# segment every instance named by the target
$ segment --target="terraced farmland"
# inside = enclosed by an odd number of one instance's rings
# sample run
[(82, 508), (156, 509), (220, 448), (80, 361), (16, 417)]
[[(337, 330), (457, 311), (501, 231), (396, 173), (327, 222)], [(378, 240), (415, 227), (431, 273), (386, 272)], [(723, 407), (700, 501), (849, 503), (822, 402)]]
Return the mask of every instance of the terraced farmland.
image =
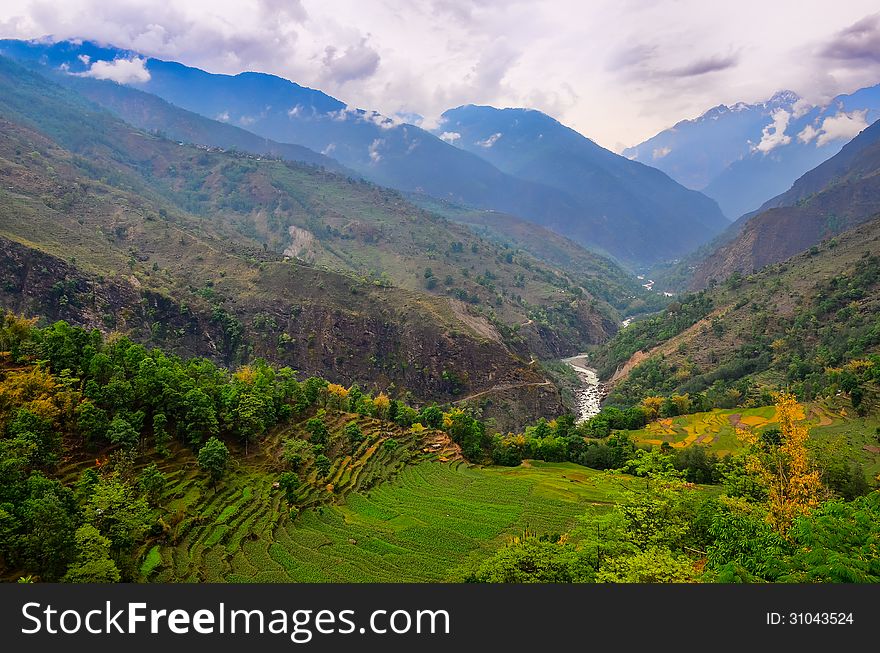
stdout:
[(194, 502), (195, 492), (180, 498), (177, 508), (195, 516), (192, 523), (179, 525), (187, 533), (172, 545), (154, 545), (145, 552), (141, 569), (144, 580), (165, 581), (288, 582), (366, 582), (437, 581), (459, 578), (471, 564), (526, 529), (536, 533), (564, 532), (587, 510), (604, 510), (620, 495), (622, 479), (571, 464), (532, 463), (526, 468), (474, 468), (460, 461), (450, 463), (426, 461), (404, 468), (395, 478), (364, 492), (353, 492), (337, 505), (329, 504), (303, 510), (298, 516), (289, 517), (279, 492), (272, 492), (271, 479), (238, 471), (234, 484)]
[[(753, 429), (758, 432), (778, 426), (776, 410), (772, 405), (758, 408), (717, 410), (657, 420), (649, 424), (644, 429), (627, 431), (636, 443), (657, 446), (667, 443), (674, 448), (682, 448), (696, 444), (705, 446), (721, 456), (738, 451), (742, 447), (736, 435), (736, 427)], [(802, 415), (810, 429), (811, 439), (828, 442), (837, 439), (839, 447), (849, 450), (852, 458), (861, 462), (869, 475), (876, 476), (880, 471), (880, 450), (877, 433), (880, 422), (876, 417), (859, 417), (844, 401), (810, 402), (802, 406)]]

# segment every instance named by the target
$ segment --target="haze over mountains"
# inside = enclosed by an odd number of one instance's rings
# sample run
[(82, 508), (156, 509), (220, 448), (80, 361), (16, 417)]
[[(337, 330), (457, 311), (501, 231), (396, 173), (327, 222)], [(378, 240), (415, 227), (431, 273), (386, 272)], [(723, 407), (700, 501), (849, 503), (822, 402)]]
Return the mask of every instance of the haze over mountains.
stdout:
[[(371, 111), (354, 110), (326, 94), (268, 74), (244, 73), (235, 76), (215, 75), (176, 63), (142, 58), (132, 53), (84, 42), (45, 42), (0, 41), (0, 51), (10, 56), (38, 62), (70, 74), (114, 79), (163, 98), (169, 102), (209, 118), (233, 124), (275, 142), (302, 145), (332, 159), (377, 183), (466, 205), (514, 214), (548, 227), (585, 245), (636, 265), (677, 257), (715, 236), (726, 224), (716, 204), (700, 194), (687, 191), (664, 174), (612, 154), (544, 115), (532, 112), (556, 150), (539, 151), (528, 165), (520, 166), (488, 148), (449, 142), (414, 125), (400, 124)], [(520, 132), (520, 138), (537, 139), (540, 133)], [(506, 143), (497, 152), (507, 152)]]
[(623, 155), (662, 170), (688, 188), (699, 190), (717, 201), (728, 218), (735, 220), (745, 213), (755, 210), (769, 199), (787, 190), (796, 179), (835, 154), (860, 131), (880, 117), (880, 84), (835, 98), (825, 106), (810, 106), (792, 91), (781, 91), (765, 102), (753, 104), (739, 103), (732, 106), (718, 105), (694, 120), (684, 120), (640, 144), (624, 151)]

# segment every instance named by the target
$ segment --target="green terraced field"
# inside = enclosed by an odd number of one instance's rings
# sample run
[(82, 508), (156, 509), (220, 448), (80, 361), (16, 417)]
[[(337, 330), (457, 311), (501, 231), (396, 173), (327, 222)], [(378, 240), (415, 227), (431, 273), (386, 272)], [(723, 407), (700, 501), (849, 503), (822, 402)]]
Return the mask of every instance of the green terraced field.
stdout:
[(272, 490), (270, 478), (239, 471), (225, 488), (185, 494), (174, 507), (191, 516), (178, 526), (183, 534), (174, 545), (156, 545), (145, 551), (141, 569), (147, 581), (300, 582), (377, 582), (438, 581), (459, 579), (471, 565), (522, 532), (563, 533), (587, 510), (605, 510), (620, 496), (629, 477), (618, 477), (574, 465), (533, 462), (518, 468), (475, 468), (462, 463), (423, 462), (405, 467), (396, 477), (365, 492), (352, 492), (340, 503), (306, 509), (294, 518), (288, 517), (279, 493)]
[[(750, 428), (759, 432), (767, 428), (778, 427), (775, 408), (770, 406), (755, 408), (718, 409), (711, 411), (657, 420), (649, 424), (644, 429), (627, 431), (636, 443), (658, 446), (665, 442), (676, 448), (700, 444), (720, 455), (737, 452), (741, 447), (735, 431), (735, 425)], [(847, 451), (849, 457), (862, 463), (870, 478), (880, 473), (880, 444), (877, 437), (877, 429), (880, 425), (880, 420), (877, 416), (859, 417), (845, 401), (811, 402), (803, 406), (803, 415), (811, 437), (821, 443), (837, 442), (838, 447)]]

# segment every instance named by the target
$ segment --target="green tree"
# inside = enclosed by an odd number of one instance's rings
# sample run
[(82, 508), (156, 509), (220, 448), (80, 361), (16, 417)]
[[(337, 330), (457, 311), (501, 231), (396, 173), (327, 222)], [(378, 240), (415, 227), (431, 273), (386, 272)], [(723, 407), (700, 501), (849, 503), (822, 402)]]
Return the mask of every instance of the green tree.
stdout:
[(305, 429), (310, 435), (310, 442), (314, 445), (318, 445), (322, 446), (326, 445), (329, 438), (329, 431), (324, 421), (318, 417), (313, 417), (306, 422)]
[(93, 525), (87, 524), (77, 529), (75, 536), (77, 555), (76, 561), (71, 564), (62, 580), (71, 583), (114, 583), (119, 582), (121, 575), (117, 566), (110, 556), (111, 541), (105, 537)]
[(214, 404), (210, 397), (197, 387), (186, 393), (183, 399), (183, 405), (185, 413), (184, 422), (184, 430), (190, 443), (194, 445), (200, 444), (205, 438), (217, 435), (219, 431), (219, 426)]
[(101, 479), (95, 486), (91, 496), (83, 511), (84, 523), (93, 525), (103, 535), (108, 538), (117, 561), (121, 559), (123, 553), (129, 552), (139, 543), (147, 532), (151, 520), (149, 508), (144, 498), (136, 496), (132, 488), (121, 479), (117, 472)]
[(441, 427), (443, 422), (443, 412), (435, 405), (424, 407), (419, 416), (419, 420), (424, 426), (437, 429)]
[(160, 471), (155, 463), (153, 463), (141, 471), (138, 478), (138, 485), (140, 489), (144, 494), (148, 502), (153, 506), (157, 505), (160, 498), (167, 484), (167, 477)]
[(298, 470), (304, 463), (311, 454), (312, 448), (309, 442), (299, 438), (292, 437), (285, 439), (283, 443), (282, 456), (285, 463), (294, 471)]
[(267, 411), (267, 407), (263, 399), (252, 393), (241, 394), (235, 413), (235, 425), (241, 439), (245, 445), (245, 452), (247, 456), (249, 443), (255, 441), (265, 433), (266, 428), (265, 415)]
[(167, 416), (163, 413), (155, 413), (153, 417), (153, 431), (155, 444), (157, 453), (164, 456), (169, 455), (168, 443), (170, 442), (170, 437), (167, 431)]
[(105, 440), (110, 423), (107, 412), (97, 406), (90, 400), (85, 399), (76, 408), (77, 427), (84, 437), (87, 443), (92, 445)]
[(497, 583), (559, 583), (592, 582), (595, 577), (595, 570), (593, 561), (570, 545), (528, 535), (499, 550), (499, 551), (485, 560), (466, 578), (466, 582)]
[(279, 478), (279, 485), (285, 495), (288, 504), (293, 504), (296, 499), (296, 494), (300, 484), (300, 478), (296, 473), (288, 471), (289, 472), (283, 472)]
[(121, 446), (125, 449), (133, 449), (137, 446), (139, 439), (139, 434), (129, 422), (120, 416), (116, 416), (111, 422), (107, 432), (107, 436), (111, 444), (116, 444)]
[(355, 421), (350, 421), (344, 426), (343, 433), (347, 439), (352, 452), (356, 450), (358, 446), (365, 438), (364, 434), (359, 425)]
[(315, 459), (315, 466), (319, 476), (324, 477), (328, 474), (332, 466), (331, 460), (324, 454), (319, 454)]
[(212, 436), (200, 449), (198, 455), (198, 463), (202, 470), (208, 473), (212, 483), (212, 487), (216, 488), (216, 484), (225, 474), (229, 461), (229, 451), (225, 444), (217, 438)]

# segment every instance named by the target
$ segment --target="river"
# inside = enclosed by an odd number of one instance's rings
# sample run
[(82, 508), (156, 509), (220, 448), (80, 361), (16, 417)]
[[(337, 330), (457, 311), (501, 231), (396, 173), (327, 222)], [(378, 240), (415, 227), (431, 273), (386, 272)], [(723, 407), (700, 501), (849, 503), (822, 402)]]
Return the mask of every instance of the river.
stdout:
[(581, 382), (581, 386), (575, 391), (575, 395), (577, 407), (577, 423), (582, 422), (599, 413), (603, 389), (595, 370), (587, 366), (587, 354), (581, 354), (562, 360), (574, 370)]

